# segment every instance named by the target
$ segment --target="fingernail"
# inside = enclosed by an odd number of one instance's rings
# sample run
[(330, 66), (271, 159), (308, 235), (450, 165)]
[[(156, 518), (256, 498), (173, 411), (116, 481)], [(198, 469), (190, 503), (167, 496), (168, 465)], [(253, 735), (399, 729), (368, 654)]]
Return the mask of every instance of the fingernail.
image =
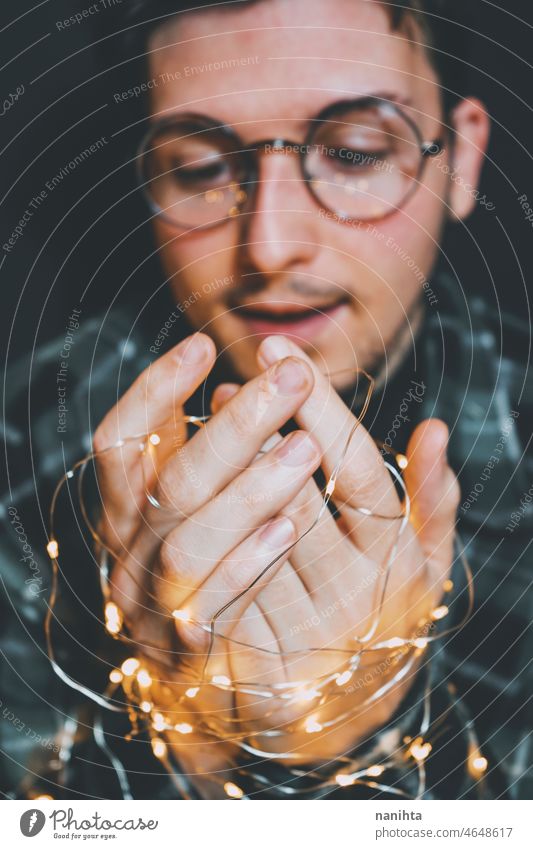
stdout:
[(271, 336), (264, 340), (260, 347), (259, 354), (259, 358), (262, 363), (267, 366), (271, 365), (283, 358), (290, 356), (293, 352), (289, 344), (285, 338), (281, 336)]
[(260, 534), (260, 538), (269, 548), (276, 549), (291, 542), (294, 538), (295, 531), (293, 523), (287, 517), (279, 517), (269, 522), (263, 529)]
[(273, 368), (272, 379), (282, 393), (287, 394), (291, 394), (304, 388), (309, 383), (309, 376), (305, 366), (294, 357), (290, 357), (281, 361)]
[(276, 450), (276, 454), (284, 465), (295, 467), (307, 464), (317, 457), (317, 448), (309, 435), (303, 432), (296, 432), (287, 437)]
[(204, 335), (196, 334), (184, 340), (176, 347), (176, 352), (182, 361), (186, 364), (193, 365), (202, 362), (206, 357), (208, 349), (206, 340)]

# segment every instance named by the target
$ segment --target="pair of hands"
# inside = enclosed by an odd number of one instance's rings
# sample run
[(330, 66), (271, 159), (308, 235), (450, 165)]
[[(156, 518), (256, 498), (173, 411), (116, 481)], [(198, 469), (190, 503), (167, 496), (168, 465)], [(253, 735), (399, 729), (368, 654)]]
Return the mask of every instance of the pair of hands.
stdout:
[[(390, 717), (409, 685), (409, 679), (396, 686), (369, 708), (364, 706), (370, 692), (383, 682), (376, 673), (374, 684), (362, 689), (348, 686), (320, 720), (346, 712), (351, 718), (317, 734), (305, 733), (305, 719), (313, 710), (313, 703), (296, 704), (204, 685), (192, 701), (183, 695), (201, 677), (209, 641), (208, 632), (181, 619), (169, 619), (169, 610), (185, 611), (192, 620), (208, 624), (215, 613), (255, 581), (275, 558), (284, 555), (217, 621), (217, 629), (232, 641), (217, 639), (207, 674), (269, 686), (286, 681), (314, 680), (340, 667), (344, 655), (334, 652), (288, 653), (311, 647), (356, 651), (357, 640), (375, 620), (380, 576), (397, 539), (401, 503), (383, 458), (362, 424), (355, 430), (337, 480), (334, 497), (338, 515), (325, 511), (314, 529), (291, 547), (313, 524), (320, 511), (323, 497), (312, 476), (320, 466), (328, 480), (355, 424), (354, 416), (302, 349), (283, 336), (268, 337), (258, 348), (260, 375), (241, 387), (224, 383), (213, 394), (211, 419), (187, 441), (183, 424), (183, 406), (211, 371), (217, 354), (210, 338), (198, 333), (184, 341), (147, 369), (103, 420), (94, 437), (98, 468), (103, 507), (99, 535), (116, 555), (112, 576), (112, 597), (123, 612), (139, 652), (152, 658), (157, 698), (174, 723), (196, 723), (199, 715), (215, 717), (218, 726), (235, 731), (246, 726), (246, 739), (274, 755), (291, 750), (294, 760), (309, 763), (339, 756)], [(446, 461), (447, 429), (441, 421), (429, 420), (418, 426), (409, 442), (404, 480), (411, 500), (411, 520), (400, 537), (374, 641), (411, 636), (439, 602), (452, 559), (458, 484)], [(226, 755), (196, 731), (188, 737), (185, 757), (193, 764), (201, 751), (204, 770), (219, 768)], [(161, 442), (139, 462), (139, 446), (135, 440), (109, 452), (104, 449), (137, 433), (158, 433)], [(278, 429), (293, 418), (299, 429), (282, 439)], [(273, 728), (291, 733), (265, 737), (262, 732)], [(384, 519), (362, 514), (360, 508), (392, 518)], [(159, 510), (146, 497), (147, 489), (158, 500)], [(380, 659), (378, 654), (369, 662), (370, 673)], [(247, 645), (269, 649), (264, 652), (248, 649)], [(171, 731), (170, 744), (179, 743)]]

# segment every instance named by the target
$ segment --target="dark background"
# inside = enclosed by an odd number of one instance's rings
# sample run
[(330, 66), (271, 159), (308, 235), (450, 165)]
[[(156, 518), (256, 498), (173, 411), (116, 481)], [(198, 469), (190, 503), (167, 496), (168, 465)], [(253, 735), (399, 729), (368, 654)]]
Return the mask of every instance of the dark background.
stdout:
[[(4, 260), (0, 275), (2, 282), (2, 339), (4, 364), (9, 342), (8, 360), (61, 331), (72, 308), (78, 306), (84, 290), (84, 317), (105, 311), (119, 291), (115, 309), (126, 305), (136, 311), (162, 282), (147, 228), (141, 225), (147, 214), (142, 200), (133, 189), (131, 161), (143, 123), (138, 123), (140, 102), (114, 103), (113, 93), (143, 80), (142, 72), (135, 64), (121, 65), (117, 40), (111, 35), (104, 43), (109, 49), (104, 56), (93, 46), (106, 15), (112, 20), (114, 11), (104, 9), (75, 26), (59, 31), (55, 22), (91, 5), (85, 2), (19, 0), (16, 4), (4, 4), (0, 14), (2, 70), (2, 100), (22, 84), (26, 91), (0, 120), (1, 146), (1, 245), (6, 241), (35, 194), (78, 153), (103, 135), (107, 140), (105, 147), (70, 174), (48, 196), (26, 226), (24, 234)], [(484, 100), (493, 119), (493, 131), (480, 192), (497, 207), (493, 213), (479, 207), (465, 226), (452, 227), (445, 243), (446, 254), (464, 288), (526, 319), (528, 315), (527, 289), (532, 269), (533, 228), (521, 209), (517, 197), (526, 192), (533, 207), (533, 187), (530, 151), (533, 17), (531, 0), (506, 0), (504, 10), (485, 0), (465, 0), (477, 31), (471, 40), (470, 60), (477, 72), (464, 68), (468, 90)], [(129, 1), (122, 0), (120, 12)]]

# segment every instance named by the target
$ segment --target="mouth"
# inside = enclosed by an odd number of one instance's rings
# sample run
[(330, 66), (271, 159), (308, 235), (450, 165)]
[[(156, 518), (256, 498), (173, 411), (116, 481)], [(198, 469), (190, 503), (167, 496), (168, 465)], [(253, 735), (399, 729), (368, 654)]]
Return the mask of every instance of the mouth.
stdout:
[(347, 302), (347, 297), (331, 303), (311, 307), (283, 301), (259, 302), (238, 306), (234, 312), (244, 321), (250, 333), (260, 337), (278, 334), (283, 334), (298, 342), (310, 342), (330, 324), (338, 319)]

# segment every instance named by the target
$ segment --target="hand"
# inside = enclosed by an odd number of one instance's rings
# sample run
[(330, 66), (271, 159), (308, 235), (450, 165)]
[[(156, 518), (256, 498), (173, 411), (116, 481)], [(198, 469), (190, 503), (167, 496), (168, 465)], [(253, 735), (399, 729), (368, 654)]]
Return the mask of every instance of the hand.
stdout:
[[(320, 510), (321, 497), (311, 477), (322, 457), (326, 475), (330, 474), (353, 424), (353, 416), (299, 348), (279, 337), (265, 341), (258, 352), (261, 368), (271, 361), (270, 371), (240, 389), (222, 387), (216, 395), (220, 410), (177, 454), (163, 439), (157, 459), (144, 474), (164, 510), (147, 509), (136, 449), (129, 445), (101, 457), (100, 472), (105, 508), (101, 533), (119, 554), (113, 576), (115, 598), (133, 626), (136, 641), (157, 643), (169, 659), (168, 609), (187, 609), (194, 620), (208, 622), (215, 612), (252, 582), (267, 564), (310, 527)], [(400, 513), (399, 500), (377, 449), (362, 426), (356, 430), (334, 494), (341, 513), (336, 523), (327, 511), (318, 526), (266, 575), (217, 625), (224, 634), (244, 643), (287, 651), (296, 645), (347, 648), (375, 616), (373, 587), (353, 593), (380, 570), (398, 524), (358, 514), (356, 506), (395, 517)], [(414, 526), (403, 534), (379, 624), (378, 639), (410, 634), (438, 599), (450, 563), (457, 487), (445, 460), (446, 430), (440, 422), (428, 422), (415, 431), (408, 450), (407, 485), (412, 497)], [(273, 725), (292, 729), (288, 747), (306, 761), (338, 754), (391, 713), (405, 689), (405, 684), (380, 701), (378, 709), (324, 735), (307, 735), (302, 724), (311, 707), (270, 705), (267, 714), (260, 700), (239, 694), (234, 705), (230, 693), (207, 686), (188, 707), (182, 696), (187, 683), (197, 680), (206, 655), (206, 632), (178, 619), (175, 623), (183, 651), (175, 675), (167, 674), (168, 705), (177, 715), (214, 712), (223, 723), (226, 713), (258, 731)], [(146, 371), (105, 420), (94, 438), (97, 451), (135, 432), (160, 430), (181, 421), (181, 406), (211, 369), (215, 352), (207, 337), (195, 336)], [(265, 655), (227, 643), (224, 655), (218, 650), (209, 673), (267, 684), (287, 679), (319, 677), (332, 668), (332, 654), (319, 654), (288, 663), (288, 656)], [(295, 464), (294, 436), (254, 460), (263, 443), (291, 416), (314, 437), (300, 438), (310, 453), (299, 465), (285, 465), (279, 449)], [(287, 738), (272, 738), (271, 752), (287, 748)], [(347, 688), (341, 698), (356, 704), (362, 695)], [(271, 350), (273, 343), (301, 361), (279, 359), (283, 352)], [(161, 609), (154, 613), (148, 590), (160, 601)], [(287, 378), (291, 369), (301, 377), (300, 387)], [(186, 470), (194, 469), (195, 485), (188, 481)], [(289, 383), (275, 383), (283, 371)], [(333, 606), (335, 616), (320, 615)], [(191, 354), (204, 352), (195, 363)]]
[[(268, 617), (282, 651), (322, 646), (347, 648), (359, 645), (353, 637), (371, 634), (373, 644), (400, 638), (431, 636), (432, 626), (430, 614), (440, 602), (452, 562), (456, 512), (460, 497), (457, 480), (446, 460), (448, 428), (438, 420), (428, 420), (420, 424), (409, 441), (404, 479), (411, 504), (411, 520), (398, 541), (398, 519), (383, 520), (365, 512), (398, 518), (403, 508), (381, 455), (363, 425), (356, 428), (337, 480), (334, 498), (339, 514), (335, 521), (329, 511), (325, 511), (319, 524), (290, 551), (289, 559), (262, 592), (257, 602), (269, 613)], [(332, 474), (355, 423), (354, 416), (301, 349), (284, 337), (269, 337), (259, 348), (258, 363), (263, 369), (288, 356), (298, 356), (313, 370), (314, 388), (295, 416), (296, 424), (312, 433), (321, 448), (323, 469), (326, 479)], [(346, 703), (358, 706), (357, 719), (312, 742), (302, 742), (302, 752), (312, 751), (316, 758), (334, 756), (351, 748), (355, 741), (386, 722), (411, 684), (419, 664), (415, 665), (410, 676), (378, 701), (364, 707), (370, 695), (387, 682), (391, 652), (371, 653), (342, 690)], [(299, 495), (282, 513), (294, 521), (300, 537), (319, 513), (322, 497), (312, 480)], [(291, 663), (291, 679), (318, 676), (328, 671), (324, 657), (315, 656), (309, 665)], [(216, 389), (213, 401), (216, 410), (238, 391), (237, 385), (225, 384)], [(398, 549), (392, 563), (383, 606), (379, 607), (385, 567), (397, 541)], [(317, 711), (321, 724), (342, 711), (338, 701), (330, 711)], [(244, 641), (246, 634), (246, 619), (242, 619), (231, 636)], [(241, 697), (236, 703), (250, 712), (251, 697)]]

